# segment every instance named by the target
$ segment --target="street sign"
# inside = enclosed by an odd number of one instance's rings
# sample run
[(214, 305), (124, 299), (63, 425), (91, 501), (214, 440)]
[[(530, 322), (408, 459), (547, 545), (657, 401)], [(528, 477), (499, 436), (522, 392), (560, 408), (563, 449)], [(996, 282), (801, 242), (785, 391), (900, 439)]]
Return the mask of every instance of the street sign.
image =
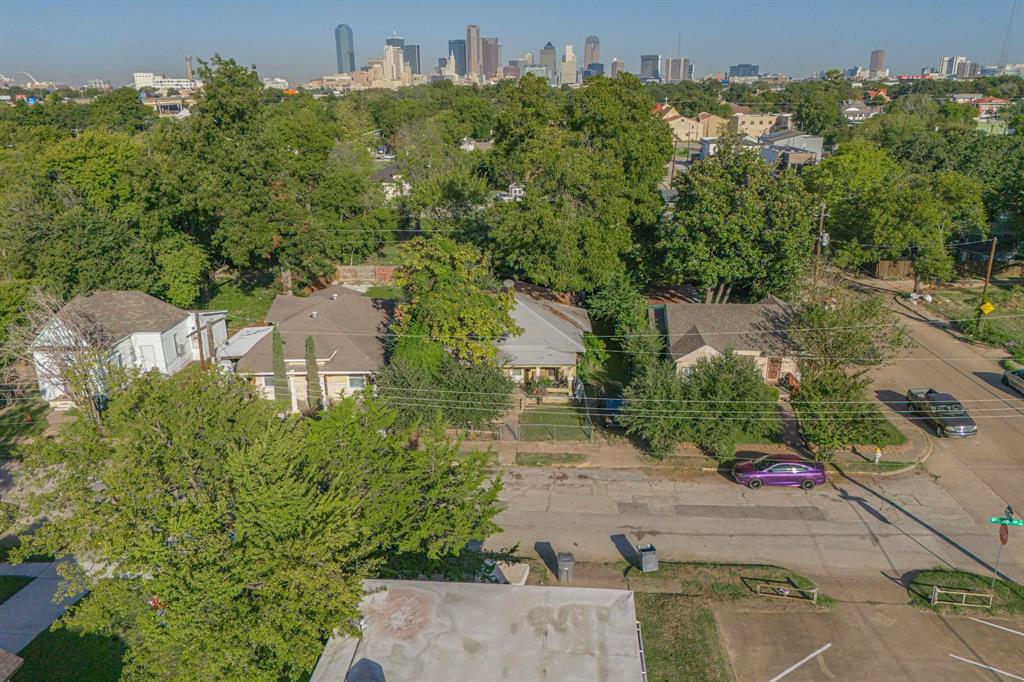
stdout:
[(1024, 519), (1019, 519), (999, 517), (990, 517), (990, 523), (1006, 526), (1019, 526), (1024, 527)]
[(994, 305), (990, 302), (987, 301), (981, 305), (979, 309), (983, 314), (987, 315), (991, 313), (995, 309)]
[(1008, 526), (1002, 525), (999, 528), (999, 538), (1001, 545), (1006, 545), (1008, 541), (1009, 532), (1008, 531)]

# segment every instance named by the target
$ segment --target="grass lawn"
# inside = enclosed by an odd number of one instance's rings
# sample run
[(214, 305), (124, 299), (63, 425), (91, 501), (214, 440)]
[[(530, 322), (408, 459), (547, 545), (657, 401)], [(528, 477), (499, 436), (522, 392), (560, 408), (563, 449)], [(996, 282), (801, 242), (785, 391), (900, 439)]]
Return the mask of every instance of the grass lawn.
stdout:
[[(622, 561), (621, 566), (625, 572), (628, 588), (639, 592), (650, 590), (663, 591), (667, 590), (690, 597), (697, 597), (717, 601), (728, 601), (751, 598), (758, 599), (769, 599), (756, 593), (758, 583), (776, 584), (803, 589), (811, 589), (816, 586), (810, 579), (784, 568), (768, 565), (660, 562), (658, 572), (644, 573)], [(835, 601), (830, 597), (819, 594), (817, 604), (827, 606), (834, 605)]]
[(832, 462), (828, 465), (837, 472), (848, 474), (873, 473), (886, 473), (900, 471), (916, 466), (918, 462), (910, 461), (887, 461), (884, 459), (877, 464), (872, 462), (864, 461)]
[[(984, 576), (964, 571), (937, 569), (919, 572), (914, 575), (908, 586), (912, 604), (920, 607), (947, 612), (978, 614), (979, 613), (999, 613), (1018, 616), (1024, 615), (1024, 586), (1002, 580), (996, 580), (994, 591), (991, 587), (991, 575)], [(991, 609), (940, 605), (932, 606), (930, 600), (933, 585), (946, 588), (994, 595)]]
[(28, 400), (17, 400), (11, 405), (0, 410), (0, 457), (11, 456), (16, 445), (22, 439), (39, 435), (44, 432), (48, 425), (47, 416), (50, 411), (49, 407), (44, 401)]
[(520, 440), (529, 441), (570, 440), (589, 440), (593, 428), (586, 423), (585, 410), (568, 404), (531, 407), (526, 409), (521, 413), (519, 430)]
[(708, 682), (727, 682), (732, 679), (711, 609), (678, 594), (636, 592), (635, 597), (637, 617), (641, 624), (648, 678), (651, 682), (667, 682), (681, 680), (698, 680)]
[(121, 640), (111, 637), (78, 634), (62, 627), (54, 631), (47, 630), (40, 634), (18, 654), (24, 659), (24, 666), (12, 677), (12, 682), (66, 682), (79, 681), (100, 682), (115, 682), (120, 679), (125, 648)]
[(569, 466), (585, 462), (588, 458), (586, 454), (572, 453), (542, 453), (520, 452), (516, 454), (516, 464), (520, 466), (535, 466), (539, 467), (556, 466)]
[(1024, 338), (1024, 287), (1011, 285), (1007, 283), (993, 282), (989, 289), (989, 297), (996, 309), (987, 317), (983, 334), (977, 335), (973, 319), (980, 301), (981, 287), (958, 287), (954, 286), (937, 289), (933, 294), (933, 301), (928, 307), (950, 319), (967, 320), (953, 324), (961, 331), (969, 336), (991, 344), (1005, 347), (1012, 352), (1011, 345), (1016, 341), (1020, 353), (1024, 353), (1020, 340)]
[(380, 283), (372, 286), (365, 292), (364, 296), (381, 299), (400, 301), (403, 297), (402, 289), (392, 284)]
[(213, 286), (212, 295), (202, 307), (209, 310), (227, 310), (228, 333), (231, 334), (244, 327), (260, 324), (264, 319), (274, 299), (281, 290), (274, 284), (247, 283), (233, 279), (220, 282)]
[(393, 265), (398, 263), (399, 251), (399, 243), (387, 244), (381, 249), (358, 264), (377, 265)]
[(33, 578), (24, 576), (0, 576), (0, 605), (29, 583), (32, 582)]

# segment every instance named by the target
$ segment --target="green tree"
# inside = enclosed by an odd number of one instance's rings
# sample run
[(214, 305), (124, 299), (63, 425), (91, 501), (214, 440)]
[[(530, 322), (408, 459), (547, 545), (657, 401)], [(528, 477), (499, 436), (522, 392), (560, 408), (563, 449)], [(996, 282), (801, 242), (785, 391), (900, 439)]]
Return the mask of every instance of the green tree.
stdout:
[(253, 399), (251, 387), (239, 378), (191, 369), (169, 378), (151, 372), (112, 397), (103, 425), (77, 419), (53, 439), (38, 440), (27, 452), (20, 472), (32, 492), (26, 511), (48, 520), (37, 531), (24, 537), (16, 558), (39, 552), (74, 556), (78, 562), (62, 564), (66, 593), (90, 592), (62, 621), (74, 631), (118, 635), (127, 645), (124, 674), (127, 679), (305, 680), (334, 630), (354, 635), (364, 578), (379, 575), (435, 574), (462, 551), (468, 541), (492, 534), (499, 484), (486, 482), (485, 455), (460, 458), (454, 443), (428, 438), (418, 450), (407, 449), (408, 434), (394, 429), (391, 412), (370, 398), (345, 400), (316, 420), (276, 417), (270, 403)]
[(894, 358), (898, 352), (910, 344), (910, 340), (894, 312), (887, 307), (885, 295), (865, 296), (838, 289), (814, 292), (812, 301), (799, 307), (791, 322), (790, 337), (800, 350), (802, 367), (809, 369), (821, 367), (847, 368), (879, 365)]
[(495, 280), (485, 255), (471, 245), (459, 244), (445, 237), (436, 236), (430, 239), (416, 238), (402, 245), (400, 253), (400, 264), (395, 273), (395, 283), (403, 289), (406, 299), (396, 310), (396, 329), (399, 336), (413, 329), (419, 330), (428, 338), (439, 342), (458, 359), (472, 363), (493, 363), (497, 353), (492, 340), (521, 333), (510, 315), (515, 303), (513, 290), (501, 288)]
[(648, 321), (648, 309), (647, 302), (639, 288), (623, 272), (615, 276), (605, 285), (588, 298), (588, 307), (591, 317), (610, 326), (615, 336), (615, 341), (619, 351), (627, 354), (633, 369), (644, 369), (657, 362), (663, 350), (662, 338), (653, 331)]
[(687, 441), (691, 432), (686, 388), (683, 380), (678, 377), (675, 366), (671, 363), (659, 362), (652, 365), (642, 372), (626, 387), (624, 409), (619, 419), (628, 434), (642, 438), (649, 444), (653, 455), (658, 456), (671, 455), (680, 444)]
[(291, 395), (284, 355), (283, 341), (278, 327), (275, 323), (272, 333), (272, 357), (274, 400), (278, 410), (288, 410), (291, 406)]
[(801, 433), (806, 442), (817, 447), (816, 456), (819, 461), (828, 461), (836, 450), (853, 445), (868, 445), (876, 443), (884, 435), (882, 429), (886, 422), (878, 407), (867, 398), (867, 390), (871, 384), (871, 379), (863, 375), (863, 371), (848, 375), (841, 367), (833, 365), (817, 366), (803, 374), (800, 389), (792, 398), (792, 406), (799, 421)]
[(305, 357), (306, 373), (307, 403), (309, 411), (313, 413), (320, 411), (323, 407), (323, 399), (322, 390), (316, 354), (315, 342), (313, 336), (307, 336), (305, 343)]
[(748, 288), (756, 297), (768, 294), (785, 295), (793, 288), (808, 264), (814, 241), (814, 202), (797, 180), (786, 174), (777, 180), (757, 154), (740, 149), (735, 138), (721, 138), (719, 151), (708, 159), (695, 163), (689, 172), (680, 175), (676, 184), (679, 194), (673, 217), (659, 226), (658, 250), (663, 256), (661, 279), (672, 283), (695, 282), (706, 291), (705, 302), (727, 302), (734, 287)]
[(155, 110), (142, 104), (139, 100), (139, 95), (133, 88), (123, 87), (99, 96), (88, 108), (88, 121), (90, 126), (109, 130), (115, 132), (135, 133), (147, 130), (155, 124), (158, 119)]

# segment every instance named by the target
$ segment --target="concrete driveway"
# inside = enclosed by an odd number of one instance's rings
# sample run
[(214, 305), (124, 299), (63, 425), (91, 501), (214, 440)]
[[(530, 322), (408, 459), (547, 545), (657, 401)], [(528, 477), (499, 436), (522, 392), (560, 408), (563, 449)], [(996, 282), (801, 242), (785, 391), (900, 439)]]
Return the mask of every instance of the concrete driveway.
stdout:
[[(732, 604), (716, 604), (713, 609), (724, 647), (738, 682), (770, 680), (817, 651), (829, 646), (784, 676), (786, 682), (833, 680), (872, 680), (932, 682), (938, 680), (995, 680), (1024, 679), (1024, 627), (1020, 622), (989, 617), (979, 612), (975, 620), (962, 616), (942, 616), (904, 606), (853, 604), (841, 604), (831, 611), (770, 611), (745, 608)], [(1018, 677), (997, 675), (995, 669)]]

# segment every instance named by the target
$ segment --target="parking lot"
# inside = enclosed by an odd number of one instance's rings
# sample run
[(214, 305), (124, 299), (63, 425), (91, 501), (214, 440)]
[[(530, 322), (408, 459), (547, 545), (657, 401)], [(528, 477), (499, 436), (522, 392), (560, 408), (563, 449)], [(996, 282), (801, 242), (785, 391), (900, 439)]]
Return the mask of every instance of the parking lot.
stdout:
[(724, 647), (738, 681), (783, 679), (787, 682), (838, 680), (936, 681), (941, 680), (1024, 680), (1024, 623), (989, 617), (982, 612), (972, 619), (966, 616), (941, 616), (907, 606), (844, 603), (829, 611), (762, 611), (719, 603), (713, 609)]

